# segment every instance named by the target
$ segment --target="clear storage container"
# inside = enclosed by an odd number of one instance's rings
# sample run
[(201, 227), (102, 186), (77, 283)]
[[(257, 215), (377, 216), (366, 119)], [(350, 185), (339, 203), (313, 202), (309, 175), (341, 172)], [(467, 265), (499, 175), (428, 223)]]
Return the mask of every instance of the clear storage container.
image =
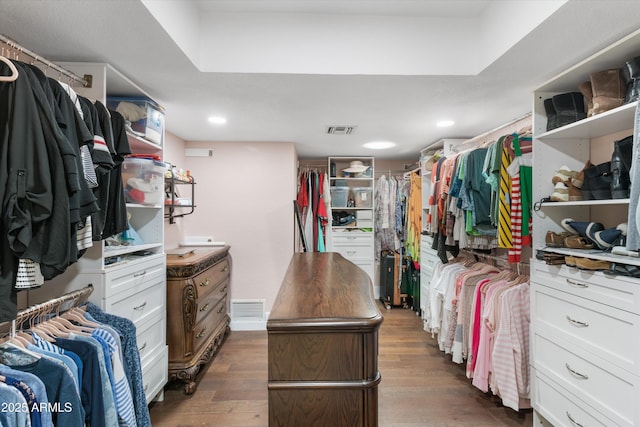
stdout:
[(349, 194), (349, 187), (335, 186), (330, 187), (331, 201), (331, 207), (347, 207), (348, 198)]
[(368, 208), (372, 207), (372, 188), (368, 187), (357, 187), (353, 189), (353, 194), (355, 202), (355, 207), (363, 207)]
[(127, 203), (148, 205), (162, 205), (164, 198), (164, 176), (166, 169), (166, 164), (162, 162), (150, 159), (136, 158), (125, 158), (122, 167), (122, 176), (125, 195), (125, 199)]

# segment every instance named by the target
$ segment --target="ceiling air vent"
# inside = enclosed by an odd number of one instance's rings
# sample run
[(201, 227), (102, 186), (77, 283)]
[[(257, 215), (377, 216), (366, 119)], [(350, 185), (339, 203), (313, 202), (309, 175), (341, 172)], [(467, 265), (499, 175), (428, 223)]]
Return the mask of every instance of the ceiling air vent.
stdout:
[(327, 134), (340, 135), (347, 135), (352, 133), (355, 132), (356, 126), (327, 126), (326, 131)]

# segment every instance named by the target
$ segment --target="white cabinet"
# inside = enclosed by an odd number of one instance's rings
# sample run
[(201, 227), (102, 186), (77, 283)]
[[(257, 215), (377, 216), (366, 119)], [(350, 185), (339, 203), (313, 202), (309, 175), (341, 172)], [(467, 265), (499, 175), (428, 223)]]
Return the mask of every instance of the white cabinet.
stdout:
[[(132, 320), (136, 326), (138, 347), (140, 354), (145, 392), (148, 402), (161, 393), (168, 377), (168, 356), (166, 342), (166, 260), (163, 247), (164, 237), (164, 209), (161, 197), (156, 205), (126, 203), (130, 226), (136, 231), (142, 242), (136, 245), (118, 246), (107, 246), (104, 241), (96, 242), (65, 274), (53, 280), (49, 292), (59, 293), (91, 284), (95, 287), (90, 300), (107, 312)], [(78, 89), (79, 94), (91, 99), (99, 100), (106, 105), (106, 95), (148, 96), (143, 90), (108, 64), (64, 63), (64, 67), (80, 75), (90, 74), (94, 77), (92, 87)], [(162, 155), (162, 146), (129, 133), (128, 138), (132, 153)]]
[[(581, 270), (563, 265), (548, 265), (540, 261), (533, 261), (531, 268), (531, 396), (536, 418), (556, 426), (601, 425), (640, 426), (640, 328), (640, 279), (609, 275), (599, 272)], [(591, 73), (611, 68), (619, 68), (639, 53), (640, 32), (636, 32), (568, 70), (537, 89), (534, 94), (533, 141), (533, 200), (537, 201), (549, 196), (553, 191), (552, 177), (562, 165), (579, 172), (589, 159), (594, 165), (610, 160), (614, 141), (633, 133), (636, 103), (631, 103), (547, 132), (544, 100), (554, 95), (578, 90), (578, 85), (588, 79)], [(545, 248), (545, 234), (549, 231), (560, 232), (562, 219), (599, 222), (609, 229), (627, 220), (629, 199), (544, 202), (533, 213), (533, 248), (581, 257), (640, 265), (640, 259), (616, 255), (604, 251), (561, 248)]]
[(374, 215), (375, 202), (374, 197), (374, 157), (328, 157), (329, 178), (331, 191), (331, 208), (335, 218), (336, 214), (343, 218), (348, 218), (344, 224), (332, 222), (332, 244), (331, 251), (338, 252), (364, 270), (370, 277), (373, 284), (375, 284), (374, 227), (375, 220)]

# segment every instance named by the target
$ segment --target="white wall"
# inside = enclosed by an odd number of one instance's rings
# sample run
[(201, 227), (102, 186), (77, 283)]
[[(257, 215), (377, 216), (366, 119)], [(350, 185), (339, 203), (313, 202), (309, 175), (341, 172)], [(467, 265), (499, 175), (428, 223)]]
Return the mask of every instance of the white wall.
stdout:
[[(177, 224), (165, 224), (166, 237), (173, 241), (173, 227), (179, 227), (184, 236), (212, 236), (217, 241), (223, 241), (231, 246), (230, 253), (233, 261), (231, 283), (231, 300), (265, 299), (265, 313), (270, 311), (293, 253), (294, 228), (293, 203), (296, 191), (297, 157), (293, 143), (263, 142), (186, 142), (183, 147), (213, 149), (213, 157), (185, 157), (182, 168), (190, 170), (195, 179), (195, 214), (177, 220)], [(170, 161), (181, 155), (172, 149), (165, 152), (165, 160)]]

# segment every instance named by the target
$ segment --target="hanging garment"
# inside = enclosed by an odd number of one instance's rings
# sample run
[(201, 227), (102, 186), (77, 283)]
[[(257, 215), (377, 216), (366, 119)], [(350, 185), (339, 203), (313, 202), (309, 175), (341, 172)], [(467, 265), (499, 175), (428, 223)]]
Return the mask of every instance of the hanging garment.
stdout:
[(139, 427), (151, 427), (151, 423), (142, 378), (142, 372), (139, 353), (136, 340), (136, 328), (132, 321), (127, 319), (104, 312), (99, 307), (89, 302), (86, 306), (89, 321), (95, 321), (109, 325), (117, 331), (122, 340), (122, 349), (123, 353), (125, 374), (129, 380), (134, 402), (137, 423)]
[(499, 194), (498, 193), (499, 201), (498, 238), (498, 246), (502, 248), (511, 248), (513, 244), (511, 225), (511, 203), (510, 196), (512, 192), (511, 185), (511, 179), (507, 170), (512, 161), (512, 157), (508, 148), (510, 142), (512, 137), (508, 136), (503, 141), (501, 160)]
[[(530, 234), (531, 222), (530, 208), (531, 204), (531, 197), (532, 153), (522, 154), (518, 135), (514, 134), (512, 142), (515, 154), (514, 159), (507, 169), (512, 181), (511, 212), (512, 248), (509, 249), (509, 262), (515, 263), (520, 262), (522, 249), (522, 246), (531, 244)], [(522, 197), (523, 192), (525, 194), (526, 202), (526, 208), (523, 208)], [(524, 191), (522, 191), (522, 178), (524, 178), (525, 187)]]

